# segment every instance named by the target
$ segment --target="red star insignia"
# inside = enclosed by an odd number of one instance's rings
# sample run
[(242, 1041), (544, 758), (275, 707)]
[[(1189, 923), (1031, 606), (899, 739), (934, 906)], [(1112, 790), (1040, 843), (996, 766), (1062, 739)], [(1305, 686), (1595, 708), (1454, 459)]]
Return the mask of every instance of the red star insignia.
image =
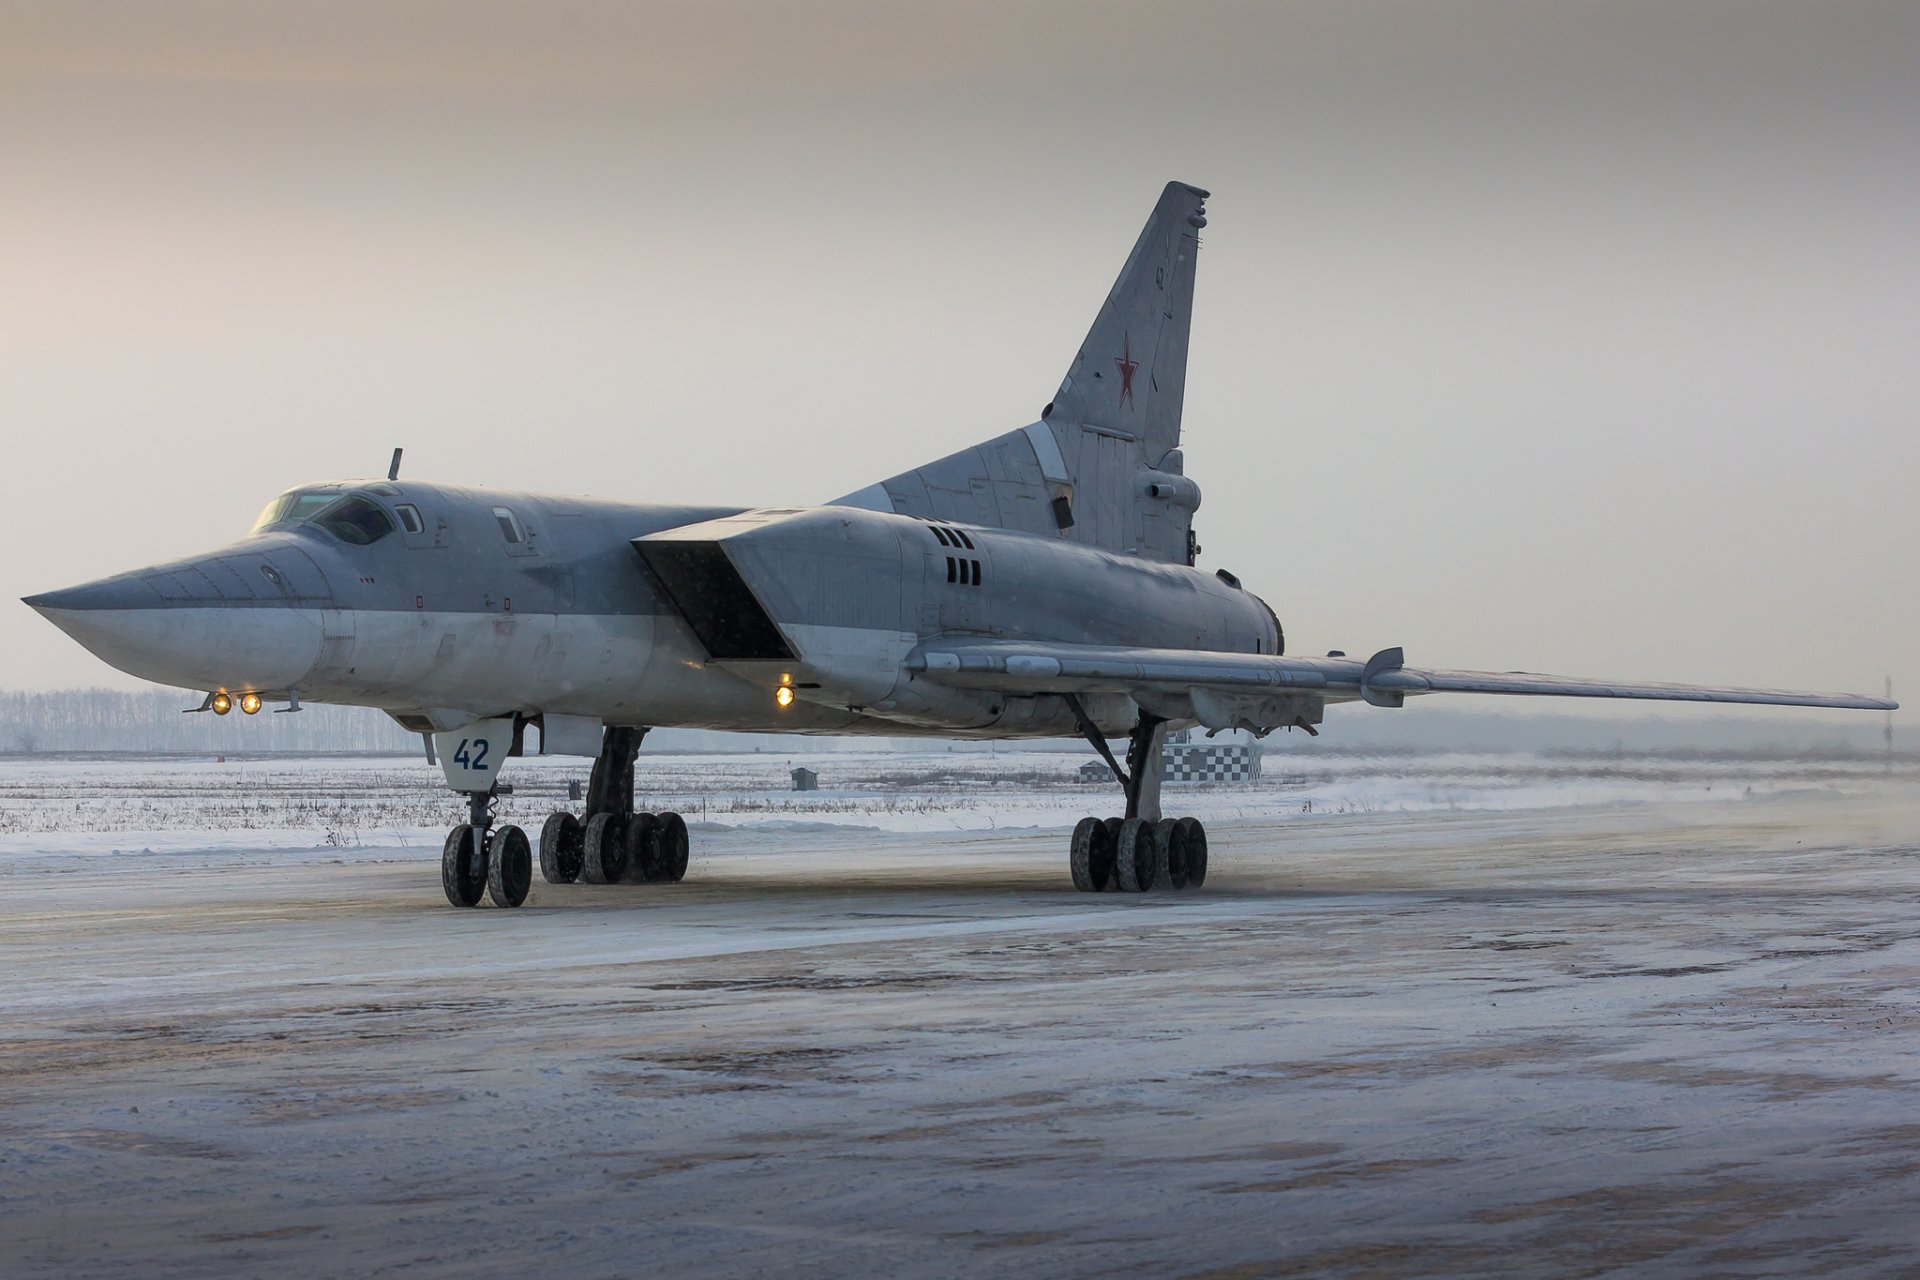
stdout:
[(1132, 386), (1133, 376), (1138, 366), (1138, 362), (1132, 360), (1130, 354), (1130, 331), (1127, 331), (1124, 338), (1123, 355), (1114, 360), (1122, 379), (1120, 397), (1121, 403), (1131, 405), (1134, 401)]

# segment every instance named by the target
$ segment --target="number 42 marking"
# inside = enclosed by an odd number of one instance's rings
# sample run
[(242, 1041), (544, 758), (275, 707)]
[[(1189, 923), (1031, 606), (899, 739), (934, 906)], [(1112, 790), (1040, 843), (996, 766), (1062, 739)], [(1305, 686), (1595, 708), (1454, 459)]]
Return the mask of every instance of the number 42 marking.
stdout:
[(488, 766), (484, 762), (489, 750), (489, 741), (483, 738), (470, 740), (462, 739), (453, 757), (453, 762), (458, 766), (478, 771), (486, 771)]

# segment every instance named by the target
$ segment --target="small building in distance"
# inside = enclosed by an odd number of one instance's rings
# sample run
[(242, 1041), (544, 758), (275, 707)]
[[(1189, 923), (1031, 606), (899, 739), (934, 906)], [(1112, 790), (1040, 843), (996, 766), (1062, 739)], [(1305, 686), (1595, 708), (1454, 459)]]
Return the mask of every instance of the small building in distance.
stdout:
[(1113, 780), (1112, 771), (1104, 761), (1096, 760), (1082, 764), (1078, 771), (1079, 782), (1089, 784), (1100, 784)]
[(797, 792), (808, 791), (814, 791), (818, 789), (818, 771), (802, 766), (791, 769), (792, 790)]

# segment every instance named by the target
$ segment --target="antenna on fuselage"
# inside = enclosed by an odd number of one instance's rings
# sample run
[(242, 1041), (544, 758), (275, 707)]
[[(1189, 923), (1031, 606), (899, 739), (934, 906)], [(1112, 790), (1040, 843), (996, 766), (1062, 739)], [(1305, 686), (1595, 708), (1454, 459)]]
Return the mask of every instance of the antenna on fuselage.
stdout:
[(397, 480), (401, 464), (402, 456), (404, 451), (402, 447), (395, 447), (393, 451), (389, 469), (387, 475), (389, 481)]

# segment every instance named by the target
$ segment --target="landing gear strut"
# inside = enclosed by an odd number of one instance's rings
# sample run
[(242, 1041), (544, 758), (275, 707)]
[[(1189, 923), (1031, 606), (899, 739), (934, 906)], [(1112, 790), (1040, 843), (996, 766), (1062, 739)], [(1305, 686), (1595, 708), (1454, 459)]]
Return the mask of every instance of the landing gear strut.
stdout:
[(1083, 735), (1107, 763), (1124, 790), (1126, 809), (1124, 818), (1086, 817), (1077, 825), (1070, 840), (1069, 865), (1075, 888), (1086, 893), (1110, 889), (1142, 893), (1162, 884), (1171, 889), (1199, 888), (1207, 874), (1207, 842), (1204, 827), (1196, 818), (1162, 819), (1160, 815), (1161, 748), (1166, 721), (1143, 710), (1130, 735), (1124, 769), (1075, 696), (1065, 695)]
[(590, 776), (583, 817), (566, 811), (555, 812), (546, 820), (540, 836), (539, 859), (542, 876), (549, 883), (613, 884), (625, 881), (678, 882), (686, 873), (689, 857), (687, 824), (678, 813), (636, 813), (634, 806), (634, 765), (646, 728), (610, 727), (605, 730), (602, 749)]

